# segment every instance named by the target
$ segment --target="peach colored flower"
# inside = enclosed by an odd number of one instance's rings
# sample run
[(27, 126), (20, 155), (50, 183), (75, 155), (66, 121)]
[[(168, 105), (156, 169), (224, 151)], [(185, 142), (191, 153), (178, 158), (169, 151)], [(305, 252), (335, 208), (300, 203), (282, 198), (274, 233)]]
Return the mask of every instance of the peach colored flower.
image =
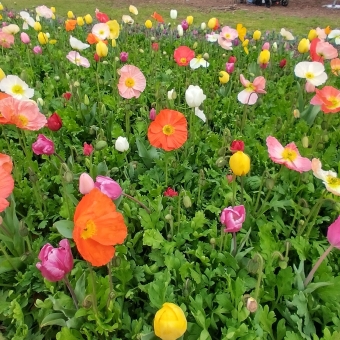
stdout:
[(340, 76), (340, 59), (338, 58), (334, 58), (336, 59), (332, 59), (330, 63), (331, 67), (332, 73), (337, 76)]
[(6, 200), (11, 194), (14, 188), (14, 181), (11, 174), (12, 167), (13, 165), (11, 160), (8, 156), (4, 154), (0, 154), (0, 212), (2, 212), (9, 206), (9, 202)]
[(10, 46), (14, 44), (14, 36), (11, 34), (6, 33), (4, 32), (0, 32), (0, 46), (7, 48), (12, 47)]
[(8, 155), (0, 153), (0, 169), (2, 169), (9, 173), (11, 173), (13, 166), (12, 160), (11, 159)]
[(315, 88), (316, 95), (312, 98), (310, 103), (313, 105), (321, 105), (321, 110), (325, 113), (333, 113), (340, 112), (340, 91), (335, 88), (331, 86), (326, 86), (321, 89), (322, 90), (316, 89)]
[(255, 104), (258, 98), (257, 92), (258, 93), (267, 93), (264, 89), (266, 84), (266, 81), (264, 77), (260, 76), (261, 77), (256, 77), (252, 83), (248, 80), (246, 80), (242, 73), (240, 76), (240, 80), (245, 89), (238, 94), (238, 99), (241, 103), (249, 105), (251, 105)]
[(130, 65), (124, 65), (119, 71), (120, 77), (118, 85), (119, 93), (123, 98), (130, 99), (134, 97), (137, 98), (140, 96), (141, 92), (143, 92), (146, 86), (146, 81), (145, 77), (141, 71), (136, 66)]
[(312, 40), (310, 47), (310, 54), (312, 61), (316, 61), (322, 63), (323, 63), (325, 59), (333, 59), (338, 57), (338, 52), (336, 48), (334, 47), (329, 43), (319, 39), (320, 38), (316, 38)]

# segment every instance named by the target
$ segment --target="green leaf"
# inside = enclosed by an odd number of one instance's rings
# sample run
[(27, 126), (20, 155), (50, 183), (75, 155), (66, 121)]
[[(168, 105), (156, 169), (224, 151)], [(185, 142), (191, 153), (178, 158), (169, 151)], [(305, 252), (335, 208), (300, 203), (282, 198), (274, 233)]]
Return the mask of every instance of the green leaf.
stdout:
[(144, 162), (147, 167), (151, 167), (154, 159), (158, 159), (159, 158), (159, 154), (156, 148), (152, 147), (149, 149), (147, 149), (147, 148), (140, 138), (136, 137), (136, 143), (138, 151), (139, 156), (142, 157)]
[(260, 307), (257, 313), (255, 318), (260, 324), (264, 331), (270, 334), (271, 338), (274, 339), (272, 327), (274, 323), (276, 320), (275, 313), (272, 311), (269, 312), (269, 308), (268, 305), (265, 305), (264, 308)]
[(320, 111), (321, 106), (316, 105), (316, 106), (310, 104), (309, 107), (302, 112), (300, 114), (300, 118), (305, 120), (309, 125), (312, 125), (317, 115)]
[(64, 314), (62, 313), (51, 313), (53, 314), (48, 314), (42, 321), (40, 325), (41, 328), (52, 325), (55, 325), (65, 327), (66, 325), (66, 323), (64, 319), (63, 320)]
[(20, 257), (11, 257), (9, 254), (7, 259), (6, 256), (0, 256), (0, 274), (10, 271), (15, 270), (23, 263)]
[(155, 332), (150, 332), (152, 333), (144, 334), (140, 334), (140, 339), (143, 340), (156, 340), (157, 338), (154, 333)]
[(85, 287), (85, 271), (79, 278), (76, 283), (75, 290), (74, 290), (79, 304), (82, 304), (83, 300), (84, 302), (86, 292)]
[(56, 340), (83, 340), (83, 338), (80, 333), (79, 331), (72, 329), (72, 330), (68, 328), (64, 327), (63, 327), (60, 332), (59, 331), (56, 335)]
[(148, 229), (144, 231), (143, 238), (143, 245), (146, 245), (151, 247), (154, 249), (160, 249), (162, 244), (165, 240), (159, 231), (154, 229)]
[(69, 220), (62, 220), (54, 223), (54, 226), (62, 236), (67, 238), (71, 239), (73, 238), (72, 235), (74, 227), (74, 222)]

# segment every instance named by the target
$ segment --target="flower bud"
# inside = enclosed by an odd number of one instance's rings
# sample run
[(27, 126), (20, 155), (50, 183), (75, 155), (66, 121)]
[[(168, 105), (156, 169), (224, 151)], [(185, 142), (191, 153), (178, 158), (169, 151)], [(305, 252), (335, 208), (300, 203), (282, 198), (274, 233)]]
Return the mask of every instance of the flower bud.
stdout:
[(251, 312), (252, 313), (253, 313), (257, 310), (258, 306), (257, 302), (254, 298), (250, 297), (247, 299), (246, 306), (247, 310)]
[(25, 237), (28, 236), (28, 230), (23, 220), (22, 219), (19, 223), (19, 234), (21, 237)]
[(216, 166), (219, 168), (220, 168), (224, 167), (227, 163), (227, 159), (224, 157), (219, 157), (216, 162)]
[(186, 207), (184, 208), (189, 208), (193, 205), (192, 204), (191, 200), (189, 196), (185, 195), (183, 198), (183, 205)]
[(309, 146), (309, 140), (308, 136), (304, 136), (302, 139), (302, 144), (304, 148), (308, 148)]
[(90, 102), (88, 97), (86, 93), (84, 96), (84, 103), (85, 105), (89, 105)]
[(98, 141), (95, 146), (95, 150), (97, 150), (98, 151), (103, 149), (107, 147), (107, 145), (108, 145), (106, 141), (102, 140), (100, 141)]
[(300, 111), (297, 109), (296, 108), (293, 112), (293, 116), (296, 118), (300, 118)]
[(70, 171), (66, 171), (63, 176), (64, 179), (66, 183), (71, 183), (73, 181), (74, 177), (72, 172)]
[(203, 56), (204, 59), (207, 60), (209, 59), (209, 54), (208, 53), (204, 53)]

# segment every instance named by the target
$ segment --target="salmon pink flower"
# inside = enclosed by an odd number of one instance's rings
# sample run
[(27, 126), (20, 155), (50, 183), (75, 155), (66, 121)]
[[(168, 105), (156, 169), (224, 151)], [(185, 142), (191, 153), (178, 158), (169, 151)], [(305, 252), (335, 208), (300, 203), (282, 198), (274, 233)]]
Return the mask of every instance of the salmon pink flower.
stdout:
[(219, 45), (224, 49), (228, 50), (232, 50), (232, 43), (238, 36), (238, 34), (236, 30), (228, 26), (224, 26), (226, 27), (223, 27), (220, 33), (218, 40)]
[(94, 148), (91, 144), (87, 144), (86, 141), (83, 146), (83, 154), (86, 156), (90, 156), (94, 150)]
[(0, 153), (0, 212), (2, 212), (9, 206), (9, 202), (6, 200), (11, 194), (14, 188), (14, 182), (13, 178), (11, 174), (13, 164), (9, 157), (9, 156)]
[(232, 207), (231, 206), (224, 209), (221, 214), (220, 219), (221, 223), (225, 226), (224, 232), (230, 232), (234, 233), (239, 231), (242, 227), (244, 220), (245, 222), (246, 214), (245, 207), (242, 205), (238, 206)]
[(118, 71), (120, 76), (118, 87), (119, 93), (123, 98), (130, 99), (134, 97), (138, 99), (140, 95), (144, 90), (146, 86), (146, 81), (145, 77), (141, 71), (136, 66), (130, 65), (125, 65)]
[(7, 48), (11, 47), (14, 43), (14, 36), (11, 34), (6, 33), (4, 32), (0, 32), (0, 46), (4, 47), (2, 48)]
[(322, 170), (322, 164), (320, 160), (313, 157), (312, 162), (312, 170), (315, 177), (322, 180), (327, 190), (337, 196), (340, 196), (340, 178), (338, 178), (337, 173), (333, 171), (326, 171)]
[(266, 83), (266, 81), (264, 77), (260, 76), (261, 77), (256, 77), (252, 83), (244, 78), (243, 74), (240, 75), (240, 80), (245, 89), (238, 94), (238, 100), (243, 104), (252, 105), (256, 103), (258, 98), (258, 93), (266, 94), (265, 93), (267, 92), (264, 90)]
[(11, 158), (8, 155), (0, 153), (0, 169), (2, 169), (9, 173), (13, 172), (12, 171), (13, 165)]
[(276, 164), (281, 164), (292, 170), (297, 171), (301, 173), (303, 172), (310, 171), (312, 167), (311, 161), (307, 158), (301, 156), (294, 142), (290, 143), (284, 147), (283, 147), (275, 137), (269, 136), (266, 140), (269, 156), (273, 162), (278, 163)]
[(178, 196), (178, 192), (177, 192), (173, 189), (170, 187), (168, 187), (166, 191), (163, 194), (164, 196), (169, 197), (173, 197)]
[(326, 35), (325, 29), (323, 29), (319, 27), (316, 28), (316, 33), (317, 37), (321, 40), (325, 40), (327, 37), (327, 33)]
[(108, 22), (110, 20), (107, 14), (104, 13), (99, 11), (99, 9), (96, 9), (95, 12), (96, 17), (99, 22), (104, 23)]
[(188, 47), (186, 46), (181, 46), (174, 50), (174, 58), (176, 62), (179, 66), (187, 66), (190, 62), (195, 56), (195, 52)]
[(327, 78), (327, 74), (325, 73), (325, 69), (323, 64), (319, 62), (304, 62), (306, 61), (298, 63), (295, 67), (294, 70), (295, 75), (300, 78), (304, 78), (308, 81), (315, 86), (317, 86), (321, 85), (326, 82)]
[(90, 66), (90, 64), (87, 58), (83, 57), (78, 53), (80, 52), (74, 51), (70, 51), (66, 57), (66, 58), (74, 64), (78, 66), (82, 66), (86, 68), (89, 68)]
[(54, 154), (55, 150), (54, 146), (54, 142), (42, 134), (39, 134), (37, 140), (37, 141), (32, 144), (32, 148), (33, 152), (37, 155), (50, 155)]
[(332, 59), (330, 63), (331, 67), (332, 73), (337, 76), (340, 76), (340, 59), (338, 58), (334, 58), (336, 59)]
[(334, 47), (329, 43), (319, 39), (320, 38), (316, 38), (311, 41), (310, 48), (310, 54), (312, 61), (316, 61), (319, 62), (323, 64), (325, 59), (333, 59), (338, 57), (338, 52), (336, 48)]
[(340, 112), (340, 91), (335, 88), (331, 86), (326, 86), (320, 90), (316, 89), (316, 91), (315, 89), (316, 95), (312, 98), (310, 103), (313, 105), (321, 105), (321, 110), (325, 113), (333, 113)]

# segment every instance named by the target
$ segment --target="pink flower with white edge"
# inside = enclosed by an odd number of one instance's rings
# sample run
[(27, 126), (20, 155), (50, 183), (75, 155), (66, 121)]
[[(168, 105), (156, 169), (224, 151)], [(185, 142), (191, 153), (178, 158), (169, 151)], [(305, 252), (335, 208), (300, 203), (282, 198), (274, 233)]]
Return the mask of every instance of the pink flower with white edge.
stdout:
[(328, 227), (327, 234), (327, 238), (330, 244), (334, 247), (340, 249), (340, 216)]
[(320, 160), (313, 157), (312, 162), (312, 170), (315, 177), (322, 180), (327, 190), (337, 196), (340, 196), (340, 180), (337, 176), (337, 173), (333, 171), (324, 171), (322, 168), (322, 164)]
[(83, 57), (78, 53), (80, 52), (74, 51), (70, 51), (66, 57), (66, 58), (74, 64), (78, 66), (82, 66), (86, 68), (89, 68), (90, 66), (90, 64), (87, 58)]
[(238, 100), (243, 104), (252, 105), (256, 103), (258, 98), (258, 93), (266, 94), (265, 93), (267, 92), (264, 90), (266, 83), (266, 81), (264, 77), (260, 76), (261, 77), (256, 77), (252, 83), (248, 80), (246, 80), (242, 73), (240, 76), (240, 80), (245, 89), (238, 94)]
[(244, 220), (245, 222), (246, 214), (245, 207), (242, 205), (238, 206), (225, 208), (222, 212), (220, 218), (221, 223), (225, 226), (224, 232), (230, 232), (234, 233), (239, 231), (242, 227)]
[(294, 142), (290, 143), (284, 147), (283, 147), (275, 137), (270, 136), (266, 138), (266, 142), (268, 149), (269, 156), (273, 162), (278, 163), (276, 164), (281, 164), (292, 170), (302, 173), (303, 172), (310, 171), (312, 167), (311, 161), (307, 158), (301, 156)]

